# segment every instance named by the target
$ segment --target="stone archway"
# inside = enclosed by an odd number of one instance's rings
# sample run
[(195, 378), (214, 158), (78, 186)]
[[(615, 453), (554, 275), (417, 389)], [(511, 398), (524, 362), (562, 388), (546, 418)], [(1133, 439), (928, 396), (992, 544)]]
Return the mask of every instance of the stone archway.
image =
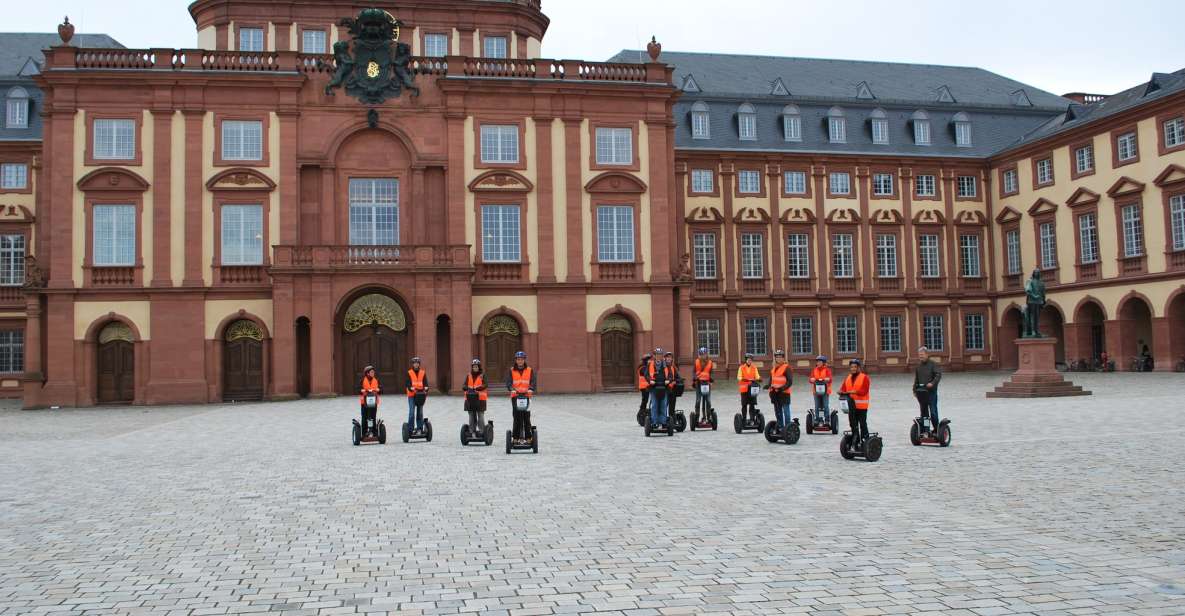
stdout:
[(246, 401), (261, 400), (264, 396), (265, 387), (264, 378), (264, 330), (254, 321), (244, 317), (229, 324), (223, 334), (223, 373), (222, 380), (224, 401)]
[(1106, 311), (1100, 303), (1092, 299), (1087, 299), (1077, 307), (1074, 317), (1076, 344), (1079, 357), (1070, 358), (1074, 360), (1083, 359), (1091, 366), (1095, 365), (1107, 348), (1106, 341)]
[(1148, 365), (1152, 363), (1150, 358), (1155, 357), (1157, 341), (1153, 335), (1152, 316), (1151, 306), (1144, 297), (1132, 294), (1122, 301), (1117, 312), (1119, 323), (1119, 357), (1115, 358), (1118, 370), (1133, 370), (1138, 359)]
[(345, 394), (354, 393), (367, 365), (374, 366), (381, 385), (389, 392), (399, 390), (404, 380), (410, 355), (410, 321), (402, 304), (392, 296), (381, 292), (376, 291), (359, 294), (346, 304), (337, 320), (339, 340), (339, 390)]
[(1062, 364), (1066, 363), (1065, 348), (1064, 318), (1059, 308), (1051, 303), (1047, 303), (1045, 308), (1040, 313), (1039, 331), (1045, 336), (1056, 339), (1055, 352), (1055, 363)]
[(615, 389), (634, 387), (635, 383), (635, 329), (630, 318), (620, 313), (613, 313), (603, 318), (599, 328), (602, 388)]
[(1173, 366), (1161, 368), (1177, 370), (1179, 364), (1185, 360), (1185, 292), (1178, 292), (1168, 303), (1165, 314), (1168, 330), (1169, 357)]
[(998, 329), (997, 338), (1000, 351), (999, 356), (999, 364), (1001, 369), (1010, 370), (1015, 370), (1019, 364), (1017, 347), (1014, 340), (1021, 337), (1023, 321), (1023, 315), (1019, 308), (1014, 305), (1006, 309), (1001, 319), (1001, 323)]
[(508, 314), (497, 314), (487, 319), (481, 330), (484, 363), (483, 367), (490, 383), (497, 384), (507, 377), (513, 362), (514, 353), (523, 349), (522, 328), (520, 322), (514, 317)]
[(135, 401), (135, 347), (136, 335), (130, 326), (120, 321), (110, 321), (98, 332), (96, 340), (96, 399), (98, 404), (126, 404)]

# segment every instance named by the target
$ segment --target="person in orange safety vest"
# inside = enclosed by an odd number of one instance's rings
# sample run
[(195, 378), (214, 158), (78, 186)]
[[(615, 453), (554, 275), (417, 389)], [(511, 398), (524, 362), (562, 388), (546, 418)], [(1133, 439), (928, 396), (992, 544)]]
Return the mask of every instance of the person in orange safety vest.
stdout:
[(868, 428), (867, 417), (870, 399), (870, 379), (867, 374), (863, 372), (860, 360), (854, 359), (849, 362), (849, 374), (842, 383), (839, 394), (848, 398), (848, 409), (849, 421), (852, 434), (852, 448), (859, 448), (870, 433)]
[(637, 387), (641, 395), (640, 405), (638, 411), (642, 413), (647, 411), (649, 407), (649, 395), (650, 391), (648, 371), (650, 362), (652, 357), (650, 353), (647, 353), (642, 356), (638, 367), (636, 371), (637, 383)]
[(469, 426), (472, 434), (484, 429), (485, 423), (484, 414), (487, 408), (488, 388), (480, 359), (474, 358), (471, 363), (471, 372), (467, 375), (465, 388), (466, 396), (465, 408), (469, 416)]
[(768, 386), (771, 400), (774, 406), (776, 420), (779, 432), (783, 433), (788, 430), (791, 423), (791, 412), (790, 408), (791, 398), (792, 374), (783, 349), (776, 349), (774, 356), (774, 364), (770, 372), (770, 382)]
[[(829, 424), (829, 397), (832, 391), (833, 372), (827, 364), (828, 358), (824, 355), (818, 355), (816, 359), (816, 363), (811, 372), (809, 380), (812, 388), (812, 394), (814, 401), (815, 419), (817, 423)], [(820, 388), (824, 390), (820, 394)]]
[(408, 371), (405, 386), (408, 402), (408, 425), (416, 434), (424, 431), (423, 409), (429, 384), (425, 371), (422, 366), (421, 358), (413, 357), (411, 361), (411, 367)]
[(652, 427), (657, 429), (661, 427), (665, 427), (668, 420), (668, 397), (673, 396), (672, 388), (675, 382), (675, 369), (672, 362), (666, 359), (665, 355), (661, 348), (657, 348), (648, 368), (648, 383), (651, 390), (650, 399), (651, 405), (650, 414)]
[[(694, 363), (694, 371), (693, 384), (695, 388), (696, 398), (695, 408), (700, 417), (705, 417), (711, 411), (710, 394), (710, 384), (714, 382), (712, 372), (715, 367), (714, 363), (709, 357), (707, 347), (701, 347), (698, 351), (698, 356)], [(707, 394), (702, 391), (702, 385), (709, 385)]]
[(760, 390), (761, 380), (758, 368), (752, 363), (752, 354), (746, 353), (744, 357), (744, 362), (738, 368), (737, 378), (742, 404), (742, 414), (746, 422), (755, 420), (757, 409), (757, 398), (751, 386), (756, 385)]
[(520, 411), (515, 404), (515, 400), (519, 397), (533, 398), (536, 388), (536, 373), (527, 363), (527, 356), (525, 352), (519, 351), (515, 353), (513, 365), (506, 383), (507, 390), (510, 391), (513, 413), (513, 422), (512, 437), (516, 444), (522, 444), (530, 441), (531, 427), (530, 410)]
[[(378, 396), (381, 392), (381, 387), (377, 378), (374, 366), (367, 365), (364, 369), (364, 375), (361, 382), (359, 399), (362, 417), (362, 429), (368, 433), (375, 432), (371, 424), (377, 425), (377, 412)], [(365, 401), (368, 394), (374, 395), (376, 404), (373, 408), (367, 408)]]

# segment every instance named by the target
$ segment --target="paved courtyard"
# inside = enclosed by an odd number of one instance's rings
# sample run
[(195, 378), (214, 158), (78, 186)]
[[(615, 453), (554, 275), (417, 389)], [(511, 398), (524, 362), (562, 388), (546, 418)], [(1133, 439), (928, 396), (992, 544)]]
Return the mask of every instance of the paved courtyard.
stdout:
[[(356, 448), (348, 440), (356, 399), (193, 407), (125, 408), (23, 412), (10, 402), (0, 414), (0, 614), (105, 614), (576, 613), (681, 614), (706, 612), (828, 614), (1185, 614), (1185, 483), (1179, 471), (1185, 435), (1180, 418), (1183, 375), (1071, 375), (1096, 394), (1087, 398), (1029, 401), (987, 400), (983, 396), (1003, 375), (948, 374), (942, 390), (941, 410), (954, 421), (952, 448), (913, 448), (907, 438), (913, 407), (906, 376), (874, 376), (870, 424), (886, 438), (884, 456), (875, 464), (840, 459), (837, 436), (804, 435), (795, 446), (770, 445), (758, 434), (735, 435), (729, 428), (736, 401), (730, 387), (716, 396), (723, 429), (645, 440), (634, 421), (635, 395), (542, 396), (535, 407), (542, 453), (507, 457), (501, 449), (459, 446), (460, 400), (436, 398), (428, 403), (438, 434), (433, 443), (398, 443), (404, 401), (392, 398), (381, 413), (392, 426), (393, 444)], [(499, 433), (510, 425), (507, 402), (492, 402)]]

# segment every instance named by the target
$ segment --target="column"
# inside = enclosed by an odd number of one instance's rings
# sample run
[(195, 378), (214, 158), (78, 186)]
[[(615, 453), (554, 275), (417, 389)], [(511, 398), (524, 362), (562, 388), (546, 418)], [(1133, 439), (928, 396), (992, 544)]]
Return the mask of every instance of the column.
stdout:
[(204, 239), (202, 235), (202, 207), (204, 191), (203, 162), (207, 153), (203, 152), (203, 129), (205, 112), (201, 110), (185, 110), (184, 114), (185, 130), (185, 154), (186, 175), (185, 198), (185, 252), (183, 286), (199, 287), (204, 286), (201, 258)]
[(536, 152), (535, 156), (537, 172), (535, 180), (538, 227), (536, 238), (538, 242), (538, 283), (556, 283), (554, 249), (555, 244), (552, 231), (554, 217), (552, 149), (552, 126), (553, 118), (545, 116), (534, 117), (536, 140)]
[(171, 225), (172, 129), (173, 109), (153, 109), (152, 114), (154, 129), (154, 149), (152, 154), (154, 167), (153, 184), (153, 226), (152, 233), (154, 253), (153, 258), (153, 278), (149, 284), (154, 287), (171, 287)]
[(581, 171), (585, 165), (581, 158), (581, 130), (582, 124), (580, 118), (564, 118), (566, 162), (565, 166), (567, 194), (566, 199), (568, 262), (567, 282), (576, 284), (585, 283), (584, 269), (585, 261), (583, 254), (583, 198), (584, 190)]
[(296, 366), (298, 361), (295, 337), (295, 321), (293, 280), (289, 277), (274, 279), (272, 290), (273, 307), (272, 342), (271, 346), (272, 358), (272, 399), (292, 399), (297, 397), (296, 384)]
[(331, 293), (333, 283), (327, 274), (313, 274), (311, 284), (310, 347), (310, 396), (325, 397), (335, 394), (334, 379), (334, 351), (333, 338), (336, 334)]

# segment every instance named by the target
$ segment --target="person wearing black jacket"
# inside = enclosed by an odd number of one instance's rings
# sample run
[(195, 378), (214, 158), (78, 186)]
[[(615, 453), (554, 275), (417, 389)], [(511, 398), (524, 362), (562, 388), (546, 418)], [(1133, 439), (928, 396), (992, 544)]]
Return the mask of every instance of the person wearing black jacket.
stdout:
[(919, 402), (920, 416), (924, 418), (929, 415), (932, 430), (937, 430), (939, 426), (938, 399), (938, 385), (942, 377), (941, 367), (930, 359), (927, 347), (923, 346), (918, 349), (919, 363), (915, 370), (914, 390), (915, 396)]

